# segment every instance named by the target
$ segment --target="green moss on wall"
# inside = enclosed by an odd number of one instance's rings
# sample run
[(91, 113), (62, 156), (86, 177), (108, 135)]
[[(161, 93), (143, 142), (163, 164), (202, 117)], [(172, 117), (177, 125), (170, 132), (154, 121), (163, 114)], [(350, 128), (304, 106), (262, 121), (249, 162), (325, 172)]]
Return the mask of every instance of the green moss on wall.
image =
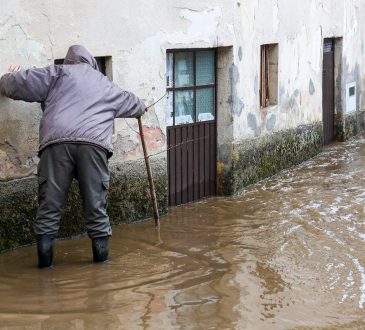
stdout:
[(345, 141), (358, 134), (364, 131), (364, 112), (356, 112), (352, 114), (350, 114), (345, 116), (343, 120), (343, 141)]
[[(38, 205), (37, 190), (38, 192), (37, 179), (35, 176), (22, 179), (0, 182), (0, 252), (6, 250), (33, 243), (35, 239), (33, 232), (33, 225)], [(108, 211), (112, 225), (131, 222), (148, 218), (153, 216), (152, 206), (144, 162), (132, 162), (119, 165), (111, 166), (111, 174)], [(82, 208), (82, 203), (79, 193), (77, 182), (73, 182), (69, 194), (68, 200), (62, 213), (59, 237), (69, 237), (81, 234), (85, 232), (84, 220)], [(160, 215), (167, 212), (167, 183), (166, 162), (161, 160), (152, 165)]]
[(223, 190), (224, 194), (234, 194), (238, 192), (248, 185), (273, 175), (283, 169), (298, 164), (315, 155), (320, 151), (322, 144), (323, 136), (322, 125), (319, 123), (314, 125), (302, 126), (295, 129), (279, 132), (250, 140), (246, 140), (242, 143), (233, 145), (233, 148), (225, 148), (232, 153), (225, 158), (230, 159), (230, 164), (225, 165), (226, 169), (223, 172)]
[(358, 111), (353, 113), (343, 115), (345, 116), (339, 115), (335, 116), (335, 141), (345, 141), (359, 134), (365, 130), (365, 111)]
[(9, 249), (32, 242), (34, 239), (32, 224), (33, 226), (33, 219), (38, 205), (37, 198), (37, 182), (36, 178), (28, 178), (26, 179), (22, 179), (14, 180), (0, 184), (0, 250)]

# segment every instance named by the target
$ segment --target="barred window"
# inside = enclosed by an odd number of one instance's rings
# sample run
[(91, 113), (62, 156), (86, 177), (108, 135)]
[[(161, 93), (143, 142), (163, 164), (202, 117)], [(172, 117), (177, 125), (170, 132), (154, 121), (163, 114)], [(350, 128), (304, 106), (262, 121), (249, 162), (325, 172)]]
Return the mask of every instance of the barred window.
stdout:
[(171, 126), (194, 123), (197, 122), (215, 120), (216, 71), (215, 63), (216, 61), (216, 55), (215, 50), (207, 49), (202, 50), (190, 50), (168, 51), (167, 56), (167, 80), (168, 100), (167, 125)]

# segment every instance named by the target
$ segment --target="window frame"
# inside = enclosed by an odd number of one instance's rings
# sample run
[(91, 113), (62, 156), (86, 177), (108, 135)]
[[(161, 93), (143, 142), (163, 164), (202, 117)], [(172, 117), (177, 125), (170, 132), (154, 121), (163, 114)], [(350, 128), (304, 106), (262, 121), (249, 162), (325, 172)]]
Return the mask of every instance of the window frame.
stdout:
[[(172, 87), (167, 86), (166, 90), (168, 93), (172, 92), (172, 113), (173, 123), (168, 127), (172, 127), (184, 125), (190, 125), (203, 122), (208, 122), (215, 121), (217, 118), (216, 104), (217, 104), (217, 48), (188, 48), (186, 49), (172, 49), (166, 50), (166, 54), (173, 54), (172, 59)], [(193, 81), (194, 85), (190, 86), (183, 86), (175, 87), (175, 53), (193, 53)], [(193, 122), (184, 124), (175, 124), (175, 91), (192, 91), (194, 100), (193, 105)], [(197, 76), (196, 71), (196, 54), (203, 51), (210, 51), (214, 53), (214, 83), (210, 84), (196, 85)], [(213, 89), (213, 111), (214, 119), (207, 121), (197, 121), (196, 91), (200, 89), (209, 89), (207, 88)], [(169, 83), (166, 85), (170, 85)]]
[[(106, 76), (112, 80), (112, 72), (111, 68), (112, 58), (111, 56), (97, 56), (95, 57), (94, 57), (98, 65), (100, 72), (105, 76)], [(54, 60), (54, 64), (58, 65), (62, 65), (64, 61), (64, 58), (59, 58)]]
[[(260, 47), (260, 87), (259, 92), (260, 104), (260, 108), (265, 108), (278, 105), (278, 98), (279, 76), (279, 43), (272, 43), (268, 44), (262, 44)], [(276, 70), (277, 68), (276, 77), (276, 98), (275, 96), (276, 102), (274, 103), (270, 103), (272, 92), (270, 86), (271, 80), (270, 75), (271, 71), (270, 64), (270, 58), (273, 51), (276, 51)]]

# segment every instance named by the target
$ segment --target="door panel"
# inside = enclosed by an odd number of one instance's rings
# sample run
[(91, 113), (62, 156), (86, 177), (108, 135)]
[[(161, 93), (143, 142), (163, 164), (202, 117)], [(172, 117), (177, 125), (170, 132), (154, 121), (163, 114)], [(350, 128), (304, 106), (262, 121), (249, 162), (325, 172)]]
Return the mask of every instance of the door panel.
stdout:
[(324, 141), (323, 141), (325, 145), (331, 143), (334, 139), (334, 55), (333, 40), (329, 41), (325, 40), (324, 48), (323, 61), (323, 97), (322, 101), (323, 111), (323, 127)]
[(168, 145), (169, 193), (169, 205), (174, 206), (194, 201), (209, 196), (216, 195), (216, 121), (210, 121), (208, 122), (200, 122), (192, 124), (168, 127), (167, 129)]

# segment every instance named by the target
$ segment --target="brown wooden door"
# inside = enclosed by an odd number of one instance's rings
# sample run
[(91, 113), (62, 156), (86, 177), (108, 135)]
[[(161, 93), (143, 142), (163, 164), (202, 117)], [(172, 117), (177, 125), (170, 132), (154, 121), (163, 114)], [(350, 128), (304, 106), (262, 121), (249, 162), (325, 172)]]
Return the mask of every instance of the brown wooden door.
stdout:
[(212, 196), (216, 194), (216, 122), (215, 120), (170, 127), (167, 128), (168, 158), (169, 188), (169, 205), (174, 206), (198, 200), (208, 196)]
[(325, 145), (331, 143), (334, 139), (334, 44), (333, 39), (325, 39), (324, 43), (323, 64), (323, 97), (322, 101), (323, 111), (323, 127), (324, 141), (323, 141)]

